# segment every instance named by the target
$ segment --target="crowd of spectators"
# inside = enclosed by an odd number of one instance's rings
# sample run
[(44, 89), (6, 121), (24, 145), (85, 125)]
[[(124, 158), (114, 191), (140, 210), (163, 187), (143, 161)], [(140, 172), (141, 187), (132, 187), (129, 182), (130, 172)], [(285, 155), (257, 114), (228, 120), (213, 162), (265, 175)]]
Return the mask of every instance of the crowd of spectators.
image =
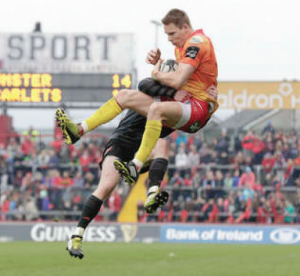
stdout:
[[(101, 159), (103, 149), (107, 138), (102, 136), (84, 141), (77, 146), (68, 146), (64, 145), (60, 134), (57, 134), (53, 140), (49, 142), (47, 137), (28, 135), (10, 138), (6, 146), (0, 143), (0, 157), (1, 195), (0, 199), (1, 207), (1, 215), (2, 219), (24, 219), (28, 220), (35, 219), (48, 219), (54, 217), (46, 214), (59, 210), (60, 212), (71, 211), (81, 211), (82, 205), (93, 189), (93, 186), (97, 184), (100, 176), (99, 163)], [(109, 219), (115, 219), (121, 207), (121, 199), (117, 190), (106, 203), (104, 207), (110, 210)], [(68, 219), (76, 219), (78, 215), (65, 217)]]
[[(235, 134), (222, 130), (218, 136), (210, 136), (202, 132), (188, 136), (180, 132), (176, 132), (169, 137), (169, 169), (162, 186), (171, 193), (171, 198), (166, 206), (154, 215), (146, 215), (143, 211), (142, 201), (138, 203), (138, 215), (140, 221), (167, 221), (228, 222), (293, 223), (299, 221), (300, 207), (300, 151), (300, 132), (293, 130), (286, 132), (274, 129), (270, 121), (261, 132), (249, 131), (245, 133)], [(77, 219), (83, 203), (99, 180), (101, 172), (98, 165), (107, 138), (102, 136), (89, 137), (74, 146), (64, 146), (59, 133), (52, 139), (47, 139), (41, 135), (24, 134), (8, 139), (7, 145), (0, 144), (0, 155), (1, 219), (18, 220), (49, 219), (59, 212), (66, 214), (63, 219)], [(99, 219), (115, 220), (127, 195), (127, 189), (121, 184), (106, 202), (102, 210), (107, 211), (107, 218), (100, 213)]]

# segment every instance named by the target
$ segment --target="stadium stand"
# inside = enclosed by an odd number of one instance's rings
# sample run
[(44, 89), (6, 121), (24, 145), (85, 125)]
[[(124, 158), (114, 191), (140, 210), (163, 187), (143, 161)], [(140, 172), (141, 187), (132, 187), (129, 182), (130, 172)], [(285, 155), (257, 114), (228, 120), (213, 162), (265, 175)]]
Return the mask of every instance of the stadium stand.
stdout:
[[(284, 131), (275, 129), (270, 122), (260, 131), (250, 131), (239, 133), (223, 130), (213, 136), (200, 133), (188, 136), (179, 132), (169, 136), (170, 149), (169, 156), (170, 166), (162, 186), (171, 193), (171, 198), (166, 206), (153, 215), (145, 215), (140, 201), (138, 205), (138, 221), (143, 222), (209, 222), (232, 223), (300, 223), (300, 133), (294, 130)], [(36, 131), (34, 137), (28, 132), (22, 132), (7, 139), (7, 144), (0, 143), (0, 159), (1, 195), (0, 200), (2, 221), (21, 220), (77, 220), (83, 203), (98, 182), (101, 172), (98, 166), (106, 140), (105, 136), (93, 133), (74, 146), (69, 147), (64, 145), (59, 134), (45, 135), (43, 131)], [(128, 194), (128, 187), (121, 182), (119, 187), (106, 202), (96, 219), (100, 221), (115, 221)]]

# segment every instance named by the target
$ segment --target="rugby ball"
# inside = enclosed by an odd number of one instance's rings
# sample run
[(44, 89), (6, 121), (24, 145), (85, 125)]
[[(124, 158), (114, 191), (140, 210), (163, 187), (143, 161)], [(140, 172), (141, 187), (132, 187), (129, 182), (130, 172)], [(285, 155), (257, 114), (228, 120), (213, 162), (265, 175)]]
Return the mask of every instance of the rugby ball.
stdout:
[(162, 72), (172, 72), (176, 71), (178, 67), (178, 63), (177, 61), (172, 59), (167, 59), (169, 60), (166, 60), (160, 65), (160, 69), (158, 69)]

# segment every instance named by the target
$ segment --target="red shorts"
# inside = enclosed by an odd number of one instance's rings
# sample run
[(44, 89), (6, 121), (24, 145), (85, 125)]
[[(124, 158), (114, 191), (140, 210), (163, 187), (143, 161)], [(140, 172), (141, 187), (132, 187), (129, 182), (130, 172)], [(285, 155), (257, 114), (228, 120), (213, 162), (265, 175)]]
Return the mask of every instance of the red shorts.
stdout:
[[(189, 105), (190, 107), (190, 116), (186, 118), (187, 122), (183, 125), (176, 127), (176, 126), (173, 128), (189, 133), (194, 133), (196, 132), (205, 126), (209, 118), (209, 104), (210, 103), (190, 97), (189, 98), (184, 100), (183, 105)], [(160, 101), (175, 101), (174, 99), (166, 98), (167, 97), (162, 97), (161, 96)], [(183, 117), (186, 117), (185, 111), (187, 110), (187, 106), (183, 106)]]
[(209, 105), (208, 103), (194, 98), (190, 98), (187, 104), (190, 104), (191, 108), (191, 113), (190, 118), (186, 124), (179, 128), (181, 130), (188, 133), (194, 133), (201, 129), (201, 128), (205, 126), (209, 117)]

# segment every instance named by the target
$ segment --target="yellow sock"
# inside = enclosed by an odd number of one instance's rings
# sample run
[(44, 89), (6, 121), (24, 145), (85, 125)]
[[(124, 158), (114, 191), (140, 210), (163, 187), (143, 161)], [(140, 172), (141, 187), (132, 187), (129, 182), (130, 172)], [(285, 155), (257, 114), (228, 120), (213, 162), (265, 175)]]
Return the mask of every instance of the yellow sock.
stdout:
[(162, 125), (161, 121), (154, 120), (150, 120), (146, 122), (145, 130), (140, 147), (135, 157), (140, 163), (144, 164), (146, 161), (151, 152), (155, 146), (160, 136)]
[(101, 125), (110, 121), (123, 111), (115, 99), (116, 98), (112, 98), (108, 101), (102, 106), (91, 116), (82, 123), (83, 129), (84, 127), (84, 132), (90, 131)]

